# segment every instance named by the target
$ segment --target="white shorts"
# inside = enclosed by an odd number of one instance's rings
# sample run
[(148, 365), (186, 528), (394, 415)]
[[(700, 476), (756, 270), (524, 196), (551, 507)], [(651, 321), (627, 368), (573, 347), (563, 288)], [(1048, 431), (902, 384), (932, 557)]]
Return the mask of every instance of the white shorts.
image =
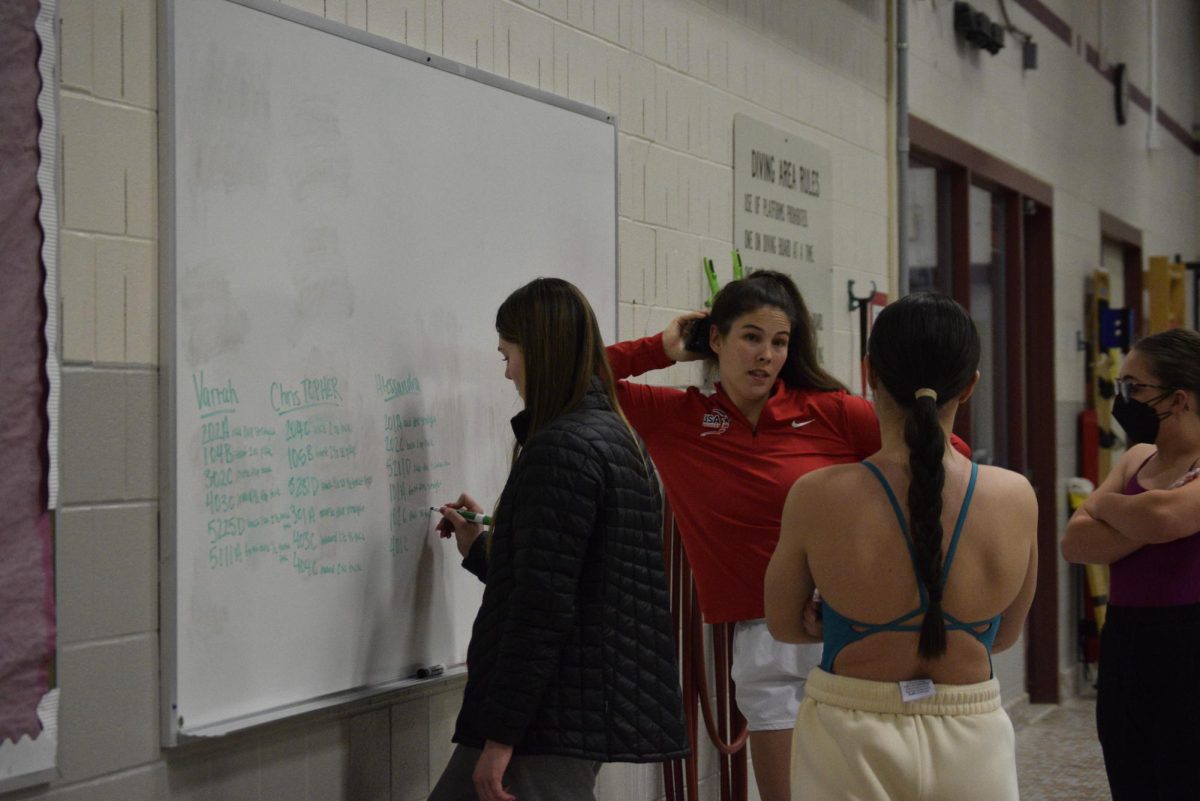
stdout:
[(764, 619), (737, 622), (735, 626), (731, 675), (736, 687), (736, 700), (738, 708), (747, 721), (749, 731), (769, 731), (794, 728), (808, 673), (821, 662), (822, 645), (782, 643), (771, 637)]

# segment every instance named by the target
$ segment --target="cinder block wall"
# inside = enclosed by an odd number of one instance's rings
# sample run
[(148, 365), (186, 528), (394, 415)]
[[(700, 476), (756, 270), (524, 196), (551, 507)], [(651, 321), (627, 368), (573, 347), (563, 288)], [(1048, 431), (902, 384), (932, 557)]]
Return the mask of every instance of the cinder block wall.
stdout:
[(157, 223), (155, 14), (152, 0), (121, 3), (64, 2), (62, 6), (60, 125), (62, 148), (60, 287), (62, 319), (61, 487), (56, 546), (59, 635), (59, 682), (62, 689), (59, 762), (65, 786), (120, 771), (129, 771), (121, 785), (146, 786), (156, 772), (150, 768), (159, 758), (157, 726), (158, 650), (157, 429)]
[[(62, 175), (62, 488), (57, 545), (61, 706), (60, 780), (7, 798), (97, 801), (268, 799), (335, 801), (339, 799), (422, 800), (447, 759), (462, 685), (386, 696), (374, 702), (173, 751), (158, 748), (158, 472), (157, 12), (155, 0), (60, 0)], [(677, 313), (703, 303), (700, 258), (708, 255), (727, 274), (732, 240), (732, 128), (734, 113), (744, 112), (831, 148), (834, 160), (835, 286), (854, 276), (887, 283), (886, 62), (884, 0), (816, 0), (812, 2), (711, 0), (297, 0), (291, 5), (616, 113), (619, 120), (620, 335), (627, 338), (658, 330)], [(613, 801), (649, 801), (663, 795), (658, 768), (613, 766), (600, 774), (600, 797)], [(832, 320), (836, 371), (850, 377), (849, 313)], [(705, 798), (717, 798), (713, 750), (701, 753)], [(676, 385), (700, 380), (696, 367), (679, 367), (655, 378)]]
[[(155, 0), (60, 0), (62, 175), (62, 488), (58, 535), (62, 779), (3, 798), (67, 801), (221, 799), (423, 799), (447, 758), (460, 685), (393, 695), (374, 702), (169, 752), (158, 748), (157, 466), (157, 214), (156, 11)], [(844, 380), (854, 375), (850, 316), (837, 301), (849, 277), (888, 284), (887, 6), (880, 0), (294, 0), (297, 7), (614, 112), (619, 118), (620, 335), (627, 338), (659, 330), (675, 313), (702, 303), (701, 255), (727, 271), (732, 235), (732, 117), (740, 111), (819, 143), (833, 152), (835, 307), (829, 365)], [(1110, 125), (1111, 94), (1075, 48), (1052, 40), (1017, 4), (1008, 3), (1014, 21), (1039, 37), (1039, 70), (1022, 74), (1013, 44), (995, 58), (964, 55), (952, 31), (952, 4), (909, 1), (913, 113), (1055, 185), (1056, 332), (1059, 459), (1064, 478), (1074, 468), (1074, 413), (1082, 404), (1082, 366), (1072, 344), (1082, 323), (1082, 277), (1099, 262), (1099, 210), (1114, 214), (1146, 232), (1146, 252), (1197, 252), (1197, 158), (1166, 136), (1152, 153), (1139, 144), (1146, 116), (1135, 109), (1125, 130)], [(1189, 123), (1198, 105), (1195, 5), (1188, 0), (1160, 1), (1161, 62), (1162, 106)], [(1145, 64), (1145, 37), (1123, 4), (1105, 4), (1100, 27), (1088, 0), (1055, 0), (1046, 4), (1094, 43), (1102, 29), (1110, 59)], [(616, 767), (601, 772), (600, 797), (614, 801), (649, 801), (663, 794), (657, 769)], [(699, 380), (694, 367), (677, 367), (655, 378), (674, 385)], [(706, 798), (716, 798), (712, 749), (701, 754)], [(1022, 665), (1001, 666), (1020, 687)], [(998, 19), (999, 11), (983, 0), (975, 4)]]

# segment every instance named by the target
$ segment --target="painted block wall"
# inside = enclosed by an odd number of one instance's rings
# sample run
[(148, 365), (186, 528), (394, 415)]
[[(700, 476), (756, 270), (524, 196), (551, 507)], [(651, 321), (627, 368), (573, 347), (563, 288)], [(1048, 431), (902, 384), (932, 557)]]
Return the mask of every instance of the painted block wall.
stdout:
[[(1022, 71), (1019, 42), (1012, 35), (996, 57), (961, 45), (953, 30), (953, 4), (909, 0), (911, 112), (1054, 186), (1054, 342), (1056, 375), (1059, 520), (1066, 522), (1065, 480), (1077, 471), (1076, 418), (1085, 405), (1084, 354), (1076, 349), (1076, 332), (1085, 329), (1084, 280), (1101, 262), (1100, 213), (1106, 212), (1143, 231), (1143, 256), (1179, 253), (1192, 261), (1200, 255), (1198, 154), (1157, 125), (1158, 149), (1147, 149), (1148, 114), (1131, 102), (1127, 125), (1116, 125), (1112, 84), (1088, 61), (1089, 46), (1098, 53), (1097, 64), (1127, 63), (1131, 83), (1149, 94), (1148, 3), (1080, 0), (1043, 0), (1043, 4), (1072, 30), (1064, 43), (1018, 2), (1006, 3), (1012, 24), (1032, 34), (1038, 45), (1038, 69)], [(1200, 102), (1200, 57), (1194, 45), (1200, 35), (1200, 6), (1186, 0), (1161, 0), (1158, 4), (1158, 106), (1184, 127), (1194, 142)], [(1074, 671), (1074, 604), (1068, 564), (1059, 562), (1060, 666), (1065, 674)], [(995, 20), (1003, 19), (997, 0), (977, 0), (972, 4)]]
[[(155, 0), (60, 0), (61, 40), (63, 399), (62, 505), (58, 533), (62, 779), (3, 798), (103, 801), (110, 799), (422, 799), (446, 759), (460, 686), (413, 692), (203, 745), (164, 753), (158, 744), (157, 475), (157, 193)], [(621, 337), (656, 332), (678, 311), (700, 305), (699, 259), (709, 255), (727, 272), (732, 233), (732, 119), (740, 111), (823, 144), (834, 153), (834, 298), (850, 277), (887, 283), (888, 182), (886, 21), (884, 0), (333, 0), (296, 0), (292, 5), (614, 112), (619, 118)], [(1157, 151), (1144, 150), (1145, 114), (1135, 108), (1125, 129), (1112, 126), (1110, 89), (1074, 48), (1040, 35), (1039, 70), (1022, 74), (1013, 44), (994, 59), (961, 52), (946, 14), (953, 4), (909, 0), (913, 113), (1054, 184), (1059, 466), (1064, 479), (1074, 464), (1074, 415), (1083, 404), (1082, 364), (1074, 350), (1074, 331), (1082, 326), (1081, 279), (1099, 260), (1099, 210), (1114, 214), (1145, 231), (1146, 251), (1197, 253), (1199, 173), (1195, 157), (1165, 135)], [(1163, 107), (1188, 124), (1199, 112), (1196, 57), (1186, 51), (1199, 26), (1190, 0), (1160, 0), (1161, 47), (1179, 67), (1158, 72)], [(1120, 3), (1056, 0), (1047, 4), (1110, 58), (1145, 67), (1144, 38)], [(601, 798), (650, 801), (663, 791), (655, 768), (615, 768), (601, 773)], [(834, 315), (831, 367), (843, 380), (852, 377), (850, 315)], [(695, 368), (679, 367), (654, 378), (673, 385), (699, 380)], [(710, 748), (702, 756), (706, 798), (716, 798)], [(1039, 25), (1011, 1), (1012, 21), (1037, 35)], [(1020, 686), (1019, 656), (1003, 665), (1006, 686)], [(1068, 620), (1062, 621), (1064, 662), (1072, 657)], [(1065, 566), (1060, 579), (1060, 609), (1068, 610)], [(976, 3), (996, 19), (999, 9)]]
[[(450, 753), (449, 739), (462, 691), (459, 683), (386, 696), (364, 704), (171, 751), (158, 747), (158, 200), (156, 0), (60, 0), (62, 175), (62, 495), (57, 542), (61, 707), (60, 780), (3, 796), (4, 800), (102, 801), (272, 799), (423, 800)], [(734, 113), (745, 113), (830, 148), (834, 159), (834, 288), (853, 278), (887, 283), (887, 60), (885, 0), (418, 0), (294, 0), (294, 6), (616, 113), (619, 120), (620, 336), (655, 333), (678, 312), (701, 305), (700, 258), (709, 255), (727, 276), (732, 236), (732, 133)], [(658, 768), (613, 766), (600, 773), (599, 796), (610, 801), (649, 801), (663, 795)], [(845, 380), (853, 371), (849, 312), (833, 317), (832, 368)], [(717, 799), (713, 749), (701, 751), (702, 797)], [(656, 380), (677, 385), (700, 380), (695, 366), (664, 371)]]

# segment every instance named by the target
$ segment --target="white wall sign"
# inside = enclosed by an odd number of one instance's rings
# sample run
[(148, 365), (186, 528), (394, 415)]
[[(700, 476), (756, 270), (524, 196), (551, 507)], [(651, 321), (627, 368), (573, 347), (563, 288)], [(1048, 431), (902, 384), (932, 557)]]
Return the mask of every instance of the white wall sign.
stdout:
[(734, 242), (747, 269), (774, 269), (794, 278), (813, 316), (817, 328), (819, 348), (826, 344), (825, 325), (832, 311), (832, 158), (828, 149), (739, 113), (734, 120)]

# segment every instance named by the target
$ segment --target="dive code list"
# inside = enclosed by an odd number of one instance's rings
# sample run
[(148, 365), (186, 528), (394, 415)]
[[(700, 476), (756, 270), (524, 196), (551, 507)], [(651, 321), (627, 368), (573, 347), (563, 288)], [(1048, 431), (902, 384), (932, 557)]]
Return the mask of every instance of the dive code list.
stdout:
[[(351, 388), (341, 375), (314, 375), (288, 379), (264, 377), (262, 384), (249, 387), (199, 371), (191, 375), (197, 412), (195, 432), (180, 432), (182, 441), (198, 441), (203, 458), (198, 486), (180, 485), (180, 496), (195, 492), (202, 505), (204, 547), (195, 552), (209, 571), (286, 571), (303, 578), (347, 576), (362, 572), (371, 559), (385, 552), (396, 558), (411, 553), (429, 529), (429, 507), (443, 500), (443, 480), (450, 461), (435, 459), (438, 417), (420, 408), (420, 380), (411, 375), (399, 378), (376, 375), (373, 387)], [(379, 409), (362, 431), (351, 420), (351, 402)]]

